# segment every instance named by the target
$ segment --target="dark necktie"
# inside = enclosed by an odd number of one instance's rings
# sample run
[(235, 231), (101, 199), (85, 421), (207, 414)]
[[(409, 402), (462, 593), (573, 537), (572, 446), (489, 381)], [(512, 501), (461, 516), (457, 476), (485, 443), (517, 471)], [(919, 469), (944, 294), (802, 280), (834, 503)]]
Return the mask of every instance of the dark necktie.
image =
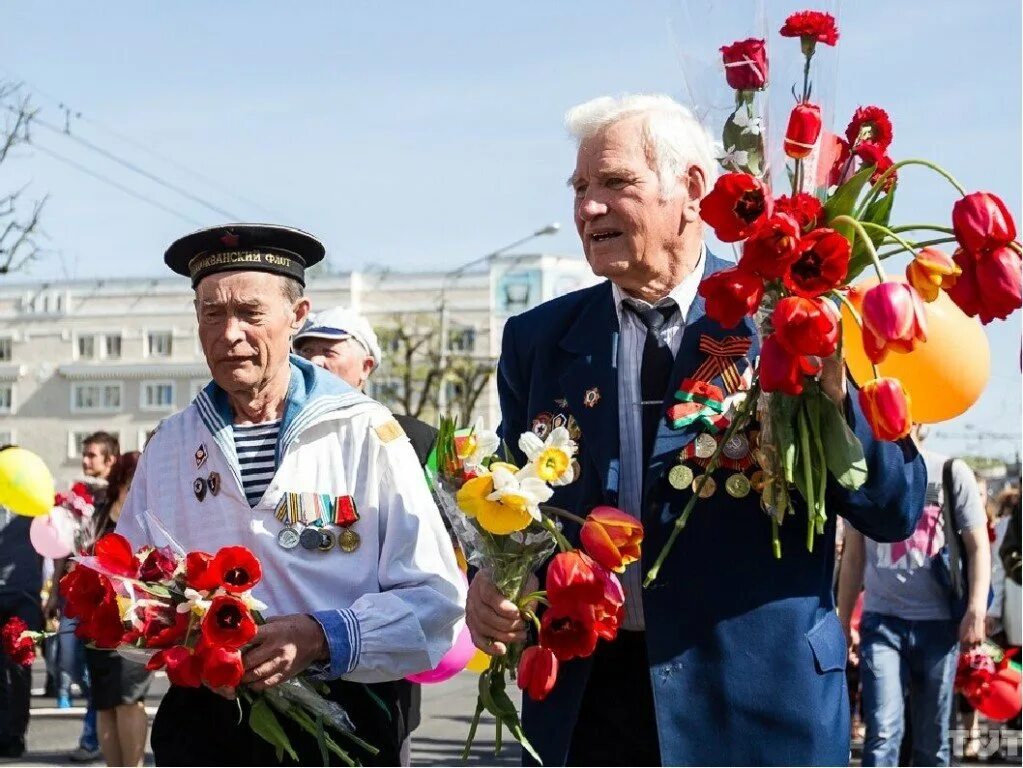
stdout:
[(679, 309), (674, 302), (662, 306), (645, 309), (639, 309), (627, 301), (623, 305), (636, 315), (646, 328), (646, 334), (642, 357), (640, 381), (641, 385), (643, 440), (643, 467), (648, 464), (659, 424), (662, 416), (662, 406), (667, 390), (674, 360), (670, 345), (661, 337), (660, 330)]

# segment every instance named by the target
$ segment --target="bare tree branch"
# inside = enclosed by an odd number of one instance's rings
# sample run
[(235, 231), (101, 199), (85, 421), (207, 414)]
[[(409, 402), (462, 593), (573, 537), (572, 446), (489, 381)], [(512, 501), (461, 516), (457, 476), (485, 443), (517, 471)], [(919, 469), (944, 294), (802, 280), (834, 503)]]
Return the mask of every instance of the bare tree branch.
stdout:
[[(36, 238), (41, 234), (40, 225), (41, 214), (47, 199), (36, 200), (31, 205), (31, 213), (25, 218), (18, 216), (19, 202), (26, 188), (22, 188), (0, 196), (0, 275), (18, 271), (42, 253)], [(6, 160), (10, 151), (18, 145), (30, 143), (29, 128), (32, 120), (38, 112), (38, 108), (33, 108), (29, 97), (20, 94), (20, 84), (10, 83), (0, 83), (0, 101), (5, 113), (0, 135), (0, 165)], [(7, 103), (13, 100), (16, 104)]]

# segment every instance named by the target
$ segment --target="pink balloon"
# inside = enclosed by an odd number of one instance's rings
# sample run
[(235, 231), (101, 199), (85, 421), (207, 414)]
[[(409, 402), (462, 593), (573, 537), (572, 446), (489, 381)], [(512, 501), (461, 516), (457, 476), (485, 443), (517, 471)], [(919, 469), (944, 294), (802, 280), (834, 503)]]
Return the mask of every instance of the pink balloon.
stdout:
[(442, 659), (435, 669), (406, 676), (406, 679), (415, 683), (428, 684), (446, 681), (465, 668), (474, 655), (476, 650), (467, 627), (463, 622), (459, 633), (454, 645)]
[(44, 557), (55, 559), (65, 557), (71, 553), (72, 549), (71, 544), (64, 541), (50, 514), (34, 517), (30, 526), (30, 540), (35, 550)]

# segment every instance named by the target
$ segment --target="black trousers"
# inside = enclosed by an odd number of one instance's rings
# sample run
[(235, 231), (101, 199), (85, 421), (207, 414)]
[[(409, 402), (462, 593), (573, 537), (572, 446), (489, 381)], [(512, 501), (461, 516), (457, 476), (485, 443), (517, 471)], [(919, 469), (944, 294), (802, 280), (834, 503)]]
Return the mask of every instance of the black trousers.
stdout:
[(659, 743), (644, 633), (620, 631), (615, 641), (598, 643), (567, 759), (567, 766), (661, 766)]
[[(31, 667), (24, 667), (14, 662), (0, 650), (0, 745), (23, 745), (29, 722), (31, 687)], [(31, 630), (40, 630), (42, 626), (41, 606), (38, 592), (34, 595), (20, 593), (0, 596), (0, 627), (13, 617), (21, 618)]]
[[(173, 685), (162, 701), (153, 725), (151, 743), (156, 764), (174, 766), (251, 766), (296, 765), (287, 754), (278, 762), (274, 748), (248, 727), (249, 708), (245, 703), (227, 700), (205, 688), (184, 688)], [(367, 685), (345, 682), (329, 683), (331, 699), (342, 705), (352, 720), (357, 736), (380, 750), (378, 755), (372, 756), (334, 731), (328, 731), (337, 743), (358, 763), (368, 766), (394, 766), (400, 764), (400, 745), (405, 733), (393, 682)], [(286, 717), (278, 714), (278, 720), (286, 732), (302, 766), (324, 765), (315, 738)], [(330, 765), (344, 765), (336, 755), (329, 753)], [(386, 713), (368, 690), (387, 706)]]

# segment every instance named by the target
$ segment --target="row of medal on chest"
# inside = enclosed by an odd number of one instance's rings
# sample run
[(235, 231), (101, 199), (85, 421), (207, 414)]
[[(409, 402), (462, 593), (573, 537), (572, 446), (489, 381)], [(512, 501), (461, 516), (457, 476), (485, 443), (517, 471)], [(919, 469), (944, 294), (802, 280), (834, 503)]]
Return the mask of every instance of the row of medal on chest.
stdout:
[[(760, 467), (762, 463), (757, 446), (758, 431), (751, 431), (745, 434), (734, 434), (724, 444), (715, 470), (733, 470), (724, 483), (725, 492), (734, 498), (741, 499), (753, 492), (760, 494), (766, 483), (766, 475)], [(676, 464), (670, 468), (667, 474), (668, 485), (677, 490), (690, 489), (702, 498), (709, 498), (717, 492), (718, 484), (712, 475), (704, 477), (704, 472), (718, 448), (720, 438), (708, 433), (701, 433), (679, 452)]]

